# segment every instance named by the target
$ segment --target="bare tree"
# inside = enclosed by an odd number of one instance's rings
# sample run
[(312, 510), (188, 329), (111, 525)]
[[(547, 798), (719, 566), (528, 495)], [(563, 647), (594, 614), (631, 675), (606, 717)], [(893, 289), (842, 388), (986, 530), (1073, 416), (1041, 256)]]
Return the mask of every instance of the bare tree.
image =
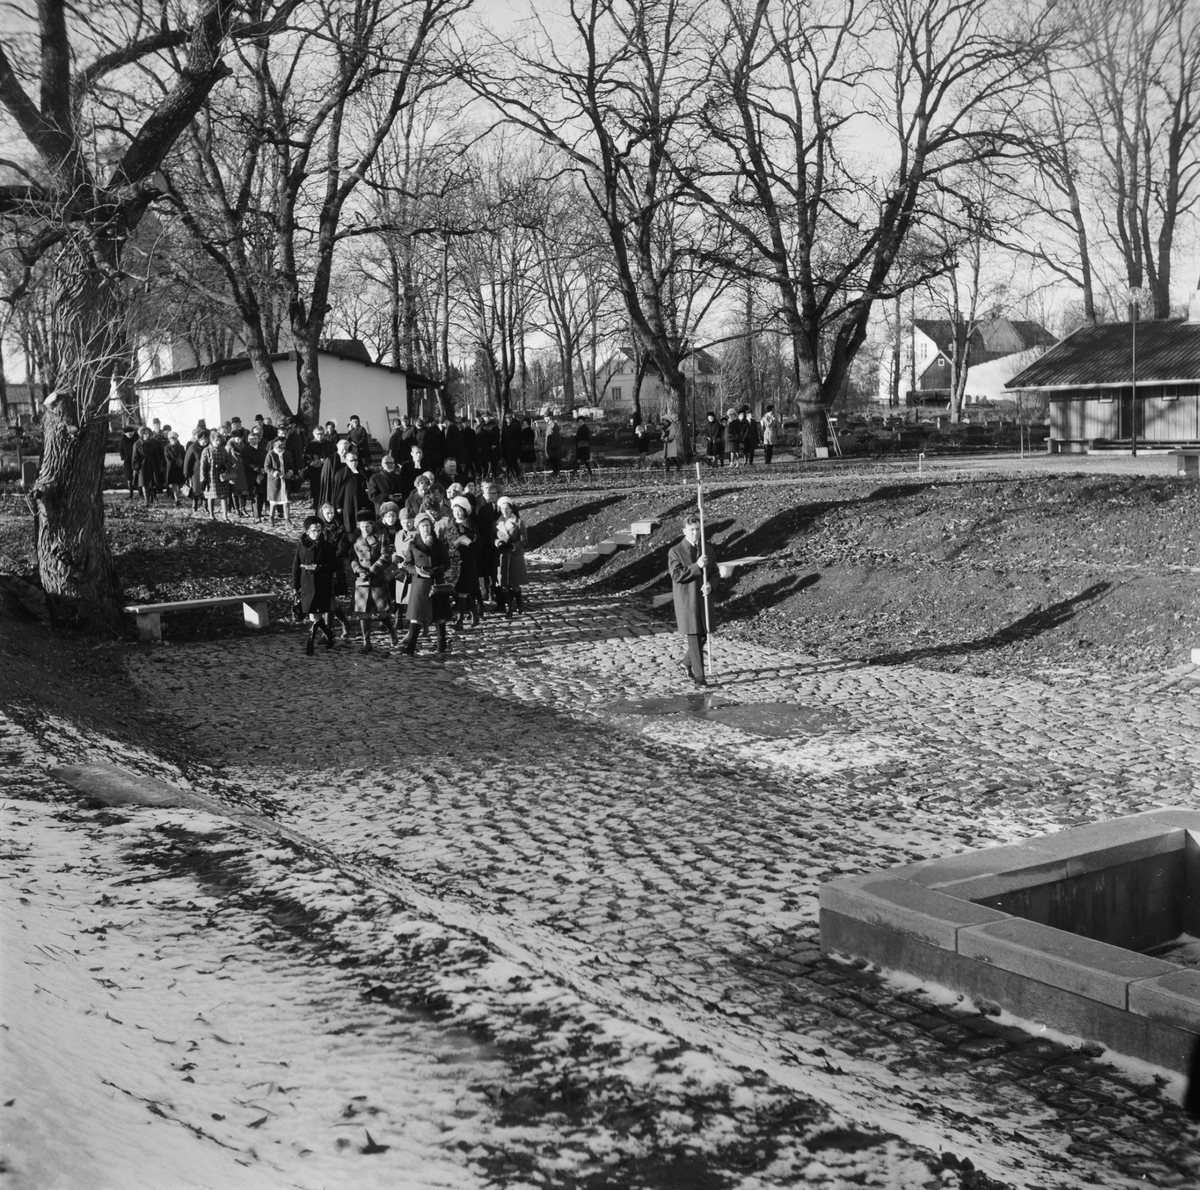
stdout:
[[(92, 626), (113, 628), (120, 619), (120, 590), (99, 500), (107, 436), (107, 410), (114, 371), (126, 352), (123, 247), (157, 191), (153, 178), (167, 152), (227, 69), (221, 57), (237, 11), (233, 0), (204, 0), (192, 10), (125, 8), (117, 21), (60, 0), (39, 0), (35, 26), (10, 30), (0, 45), (0, 103), (31, 155), (17, 166), (26, 181), (4, 189), (1, 206), (23, 216), (26, 236), (21, 251), (27, 268), (48, 261), (54, 273), (54, 392), (44, 401), (42, 466), (32, 492), (40, 576), (55, 612)], [(162, 83), (157, 96), (148, 99), (133, 86), (117, 86), (131, 71), (138, 81), (150, 74)], [(108, 41), (106, 30), (120, 29), (120, 41)], [(172, 56), (175, 49), (186, 49), (183, 60)]]
[[(171, 188), (187, 226), (220, 267), (246, 327), (247, 350), (265, 402), (276, 412), (289, 413), (266, 352), (269, 329), (263, 322), (271, 304), (262, 290), (281, 286), (286, 302), (286, 327), (298, 358), (299, 410), (310, 423), (320, 418), (319, 350), (330, 305), (335, 256), (344, 240), (372, 230), (352, 201), (403, 112), (448, 80), (452, 68), (440, 58), (442, 43), (456, 17), (470, 7), (470, 0), (304, 0), (286, 35), (249, 42), (239, 56), (237, 74), (198, 118), (181, 156), (187, 167)], [(266, 272), (255, 258), (255, 244), (265, 244)], [(245, 93), (253, 99), (244, 115)], [(266, 235), (256, 226), (266, 220)]]
[[(843, 388), (851, 363), (865, 340), (872, 306), (923, 280), (919, 269), (897, 270), (910, 237), (938, 219), (932, 196), (968, 163), (1004, 158), (1020, 148), (1010, 112), (1024, 85), (1023, 69), (1053, 38), (1043, 19), (995, 0), (758, 0), (722, 0), (722, 19), (708, 39), (715, 48), (716, 71), (705, 118), (708, 133), (721, 148), (706, 177), (691, 179), (688, 189), (733, 230), (745, 254), (743, 270), (773, 282), (790, 339), (806, 456), (825, 440), (825, 414)], [(925, 277), (945, 268), (944, 260), (929, 259)]]
[(690, 349), (697, 323), (722, 287), (722, 277), (700, 266), (700, 253), (715, 246), (713, 223), (688, 202), (685, 180), (696, 166), (693, 112), (702, 97), (711, 62), (711, 46), (705, 45), (698, 23), (700, 0), (569, 0), (564, 18), (552, 28), (539, 21), (529, 38), (510, 45), (495, 44), (491, 62), (472, 71), (472, 83), (516, 125), (534, 133), (574, 165), (607, 237), (615, 276), (633, 335), (668, 387), (670, 415), (681, 425), (687, 422), (686, 378), (681, 364)]
[(1080, 24), (1081, 38), (1066, 71), (1088, 113), (1091, 133), (1102, 160), (1100, 221), (1106, 238), (1118, 249), (1128, 285), (1149, 288), (1155, 318), (1169, 318), (1172, 262), (1180, 220), (1195, 210), (1200, 199), (1200, 11), (1191, 0), (1074, 0), (1072, 8)]

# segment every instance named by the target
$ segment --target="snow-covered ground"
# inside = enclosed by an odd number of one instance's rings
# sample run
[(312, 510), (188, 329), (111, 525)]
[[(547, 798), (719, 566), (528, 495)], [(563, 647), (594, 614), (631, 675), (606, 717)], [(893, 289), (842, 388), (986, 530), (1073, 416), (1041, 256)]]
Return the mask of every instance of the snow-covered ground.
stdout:
[(1127, 690), (976, 679), (901, 666), (864, 670), (749, 646), (721, 657), (720, 700), (673, 714), (640, 713), (637, 699), (681, 697), (676, 641), (614, 599), (585, 598), (562, 583), (524, 621), (488, 621), (444, 662), (337, 651), (308, 660), (289, 637), (242, 638), (129, 652), (139, 695), (198, 758), (183, 771), (143, 748), (34, 712), (0, 720), (4, 983), (0, 993), (4, 1180), (13, 1187), (500, 1187), (1035, 1186), (1185, 1184), (1193, 1133), (1149, 1071), (1120, 1073), (1067, 1046), (995, 1026), (938, 996), (825, 963), (816, 952), (816, 887), (827, 874), (893, 864), (1199, 795), (1189, 786), (1197, 712), (1193, 694), (1171, 683), (1139, 692), (1136, 717)]

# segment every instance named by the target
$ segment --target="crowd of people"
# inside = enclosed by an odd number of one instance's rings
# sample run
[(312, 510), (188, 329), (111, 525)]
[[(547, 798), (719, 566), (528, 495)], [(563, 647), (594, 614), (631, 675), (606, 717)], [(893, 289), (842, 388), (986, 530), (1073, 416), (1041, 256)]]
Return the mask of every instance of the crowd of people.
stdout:
[[(445, 473), (419, 472), (408, 495), (385, 484), (364, 493), (353, 450), (338, 451), (342, 458), (333, 470), (345, 480), (334, 487), (354, 499), (339, 506), (332, 500), (322, 500), (316, 514), (306, 517), (292, 565), (296, 615), (310, 623), (305, 648), (311, 657), (317, 636), (323, 636), (327, 649), (334, 646), (333, 626), (340, 623), (343, 640), (352, 634), (344, 600), (352, 598), (349, 610), (359, 620), (362, 652), (370, 652), (372, 621), (376, 619), (402, 654), (413, 655), (424, 632), (435, 629), (437, 653), (448, 651), (448, 624), (462, 628), (467, 615), (476, 626), (484, 616), (487, 602), (509, 618), (524, 611), (526, 527), (516, 506), (495, 480), (444, 483)], [(399, 476), (395, 469), (383, 467), (373, 478)], [(407, 620), (407, 630), (402, 643), (399, 632)]]
[(302, 418), (289, 418), (281, 428), (261, 414), (247, 427), (236, 416), (217, 428), (198, 424), (184, 443), (177, 431), (155, 419), (150, 425), (125, 427), (119, 448), (130, 498), (140, 497), (148, 505), (167, 495), (178, 505), (190, 497), (195, 512), (204, 504), (210, 516), (221, 515), (289, 520), (290, 506), (306, 483), (315, 503), (321, 471), (336, 449), (346, 443), (355, 453), (356, 471), (365, 478), (385, 468), (389, 457), (396, 471), (404, 475), (417, 447), (425, 469), (463, 481), (489, 479), (520, 482), (531, 469), (540, 469), (557, 478), (568, 466), (572, 475), (582, 469), (593, 476), (590, 428), (587, 421), (570, 416), (574, 433), (564, 434), (560, 420), (550, 415), (536, 424), (532, 416), (506, 412), (502, 418), (484, 414), (471, 420), (444, 413), (427, 419), (406, 417), (396, 419), (377, 466), (371, 436), (356, 416), (341, 434), (332, 420), (307, 431)]
[[(394, 472), (410, 492), (414, 475), (422, 469), (460, 481), (489, 479), (518, 483), (534, 468), (558, 477), (569, 464), (571, 475), (583, 470), (593, 476), (591, 433), (588, 421), (571, 416), (573, 433), (567, 435), (558, 419), (550, 415), (536, 423), (532, 416), (506, 412), (501, 420), (486, 414), (471, 420), (444, 413), (430, 419), (397, 418), (377, 466), (371, 436), (358, 417), (352, 417), (342, 434), (332, 420), (307, 431), (301, 418), (289, 418), (281, 428), (261, 414), (247, 427), (237, 416), (218, 427), (196, 426), (185, 443), (169, 425), (127, 426), (119, 447), (130, 498), (140, 497), (148, 505), (169, 496), (177, 506), (190, 497), (193, 512), (205, 506), (210, 517), (218, 515), (289, 521), (290, 507), (306, 484), (315, 509), (319, 490), (329, 499), (337, 493), (319, 485), (336, 450), (351, 449), (355, 457), (352, 469), (367, 483), (372, 476)], [(772, 405), (756, 420), (748, 404), (725, 415), (708, 412), (704, 431), (706, 460), (713, 466), (752, 466), (760, 444), (766, 465), (772, 461), (779, 424)], [(659, 453), (665, 470), (682, 469), (681, 430), (668, 418), (661, 419)], [(640, 468), (650, 468), (651, 427), (639, 418), (633, 432)], [(376, 479), (377, 488), (390, 482)]]

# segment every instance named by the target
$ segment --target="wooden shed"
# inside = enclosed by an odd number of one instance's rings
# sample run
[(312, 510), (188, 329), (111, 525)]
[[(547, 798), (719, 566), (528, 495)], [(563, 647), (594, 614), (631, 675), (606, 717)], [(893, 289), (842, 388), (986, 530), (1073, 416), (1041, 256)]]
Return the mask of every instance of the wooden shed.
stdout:
[(1136, 433), (1137, 443), (1155, 447), (1179, 447), (1200, 445), (1200, 294), (1192, 297), (1188, 318), (1181, 320), (1114, 323), (1080, 328), (1011, 379), (1006, 389), (1045, 394), (1049, 403), (1051, 452), (1084, 452), (1099, 446), (1130, 445)]

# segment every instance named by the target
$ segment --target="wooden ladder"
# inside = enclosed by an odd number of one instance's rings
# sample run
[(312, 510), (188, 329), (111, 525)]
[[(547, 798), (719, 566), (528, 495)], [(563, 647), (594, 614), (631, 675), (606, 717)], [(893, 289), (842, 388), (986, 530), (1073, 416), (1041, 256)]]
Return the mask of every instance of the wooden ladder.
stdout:
[(843, 457), (843, 454), (833, 421), (830, 412), (826, 409), (826, 418), (828, 434), (833, 454), (839, 457)]

